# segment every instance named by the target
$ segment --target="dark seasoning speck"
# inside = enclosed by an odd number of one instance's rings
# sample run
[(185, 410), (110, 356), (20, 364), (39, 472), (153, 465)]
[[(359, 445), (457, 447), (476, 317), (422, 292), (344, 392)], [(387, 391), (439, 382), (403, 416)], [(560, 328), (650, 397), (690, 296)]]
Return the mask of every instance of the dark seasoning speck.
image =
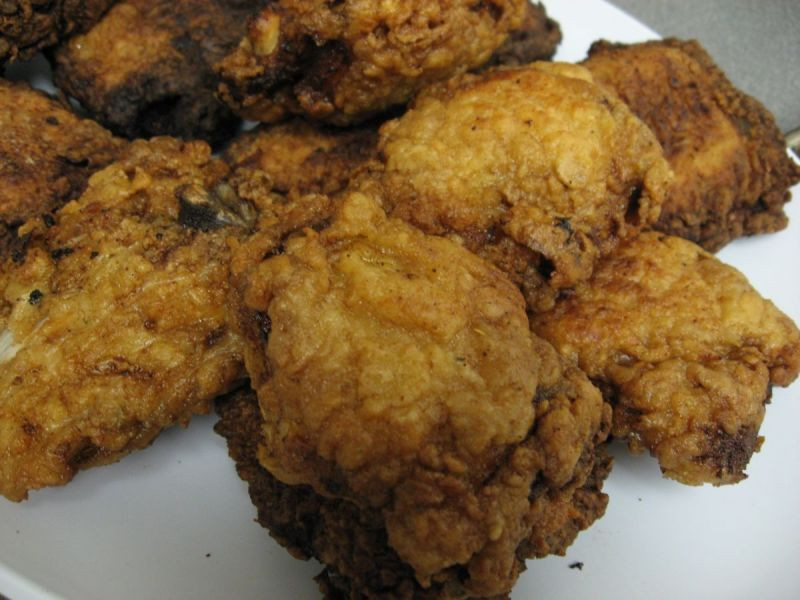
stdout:
[(585, 563), (578, 561), (569, 564), (569, 568), (572, 569), (582, 570)]

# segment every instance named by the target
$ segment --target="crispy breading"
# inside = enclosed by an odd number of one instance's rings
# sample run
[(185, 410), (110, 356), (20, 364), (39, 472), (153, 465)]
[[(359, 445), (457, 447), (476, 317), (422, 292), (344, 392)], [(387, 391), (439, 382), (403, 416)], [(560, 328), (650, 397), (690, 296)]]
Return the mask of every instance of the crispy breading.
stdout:
[(557, 291), (570, 288), (590, 275), (596, 261), (623, 240), (655, 221), (671, 174), (654, 135), (621, 101), (593, 81), (588, 70), (571, 64), (541, 62), (522, 68), (493, 70), (479, 75), (464, 75), (426, 89), (416, 99), (408, 113), (381, 126), (380, 150), (384, 167), (379, 176), (391, 212), (430, 233), (457, 235), (469, 249), (495, 263), (521, 287), (532, 310), (550, 309)]
[(800, 168), (787, 156), (785, 141), (771, 114), (761, 103), (735, 88), (698, 42), (668, 39), (630, 45), (595, 42), (583, 64), (591, 70), (596, 80), (610, 86), (656, 134), (676, 175), (655, 227), (661, 231), (691, 240), (714, 252), (736, 237), (780, 230), (788, 223), (782, 207), (790, 198), (789, 188), (800, 180)]
[(243, 117), (266, 122), (275, 121), (287, 113), (299, 114), (340, 125), (361, 121), (408, 101), (416, 91), (431, 83), (480, 66), (488, 61), (495, 50), (505, 43), (510, 32), (521, 28), (530, 9), (527, 0), (473, 0), (437, 1), (403, 0), (387, 3), (367, 3), (350, 0), (332, 3), (323, 1), (281, 0), (269, 6), (251, 22), (248, 33), (237, 49), (218, 64), (222, 81), (219, 94)]
[(544, 6), (540, 3), (529, 2), (521, 25), (510, 32), (509, 36), (505, 43), (496, 50), (486, 66), (518, 66), (541, 60), (551, 60), (562, 38), (560, 27), (556, 21), (548, 17)]
[(67, 483), (79, 469), (112, 462), (131, 451), (148, 445), (161, 430), (203, 412), (243, 374), (240, 338), (228, 327), (228, 238), (239, 231), (223, 225), (248, 221), (247, 209), (237, 214), (234, 195), (222, 178), (228, 173), (225, 164), (211, 158), (207, 144), (158, 138), (150, 142), (134, 141), (124, 159), (93, 175), (83, 196), (58, 210), (50, 227), (36, 219), (19, 228), (26, 243), (23, 254), (3, 261), (0, 281), (0, 493), (12, 500), (23, 500), (31, 489)]
[(40, 50), (51, 46), (70, 35), (87, 29), (98, 20), (115, 0), (3, 0), (0, 12), (0, 67), (5, 63), (19, 59), (23, 60), (31, 58)]
[(126, 0), (115, 5), (103, 19), (86, 34), (74, 37), (56, 53), (54, 76), (57, 86), (81, 102), (89, 114), (118, 134), (130, 137), (149, 137), (159, 135), (171, 135), (186, 139), (200, 138), (216, 144), (233, 134), (239, 121), (215, 95), (217, 80), (212, 65), (234, 48), (245, 32), (247, 17), (258, 9), (263, 2), (246, 3), (232, 0)]
[(0, 78), (0, 207), (0, 228), (12, 236), (17, 226), (28, 219), (48, 214), (82, 193), (91, 174), (120, 157), (128, 142), (114, 137), (93, 121), (79, 118), (60, 103), (23, 83), (14, 83)]
[[(609, 408), (581, 371), (563, 364), (551, 346), (530, 333), (522, 295), (500, 271), (446, 238), (429, 236), (397, 219), (387, 219), (376, 199), (355, 191), (346, 198), (329, 228), (288, 239), (284, 252), (251, 269), (240, 286), (245, 309), (241, 317), (247, 369), (258, 395), (264, 422), (258, 456), (261, 465), (286, 486), (306, 486), (338, 503), (349, 503), (381, 519), (391, 550), (408, 566), (420, 586), (448, 593), (457, 588), (461, 597), (480, 597), (508, 593), (523, 566), (523, 556), (562, 547), (579, 527), (581, 510), (572, 510), (572, 497), (586, 482), (594, 466), (596, 445), (605, 438)], [(332, 547), (318, 556), (338, 569), (350, 568), (347, 548), (339, 555)], [(595, 495), (596, 516), (604, 499)], [(559, 526), (544, 531), (555, 518)]]
[[(329, 599), (400, 598), (438, 599), (463, 597), (466, 592), (453, 574), (425, 590), (415, 580), (413, 571), (389, 545), (383, 519), (378, 511), (360, 508), (350, 501), (318, 495), (310, 486), (283, 484), (259, 464), (257, 454), (263, 421), (255, 394), (247, 389), (219, 399), (215, 405), (220, 418), (214, 430), (226, 438), (229, 452), (242, 479), (248, 483), (251, 500), (257, 509), (259, 523), (295, 557), (300, 559), (319, 558), (326, 566), (318, 578), (324, 597)], [(530, 510), (536, 533), (530, 539), (539, 538), (520, 552), (518, 556), (542, 556), (550, 553), (563, 554), (578, 532), (586, 528), (603, 515), (608, 497), (600, 491), (612, 463), (600, 445), (595, 460), (582, 466), (592, 470), (588, 477), (582, 471), (577, 479), (584, 483), (576, 489), (572, 486), (559, 493), (544, 493), (537, 487), (538, 501)]]
[(613, 435), (627, 440), (632, 450), (650, 450), (667, 476), (689, 484), (713, 483), (718, 485), (740, 481), (751, 455), (762, 444), (758, 434), (772, 385), (787, 386), (800, 371), (800, 333), (792, 321), (751, 287), (744, 276), (689, 241), (650, 231), (622, 246), (599, 267), (590, 281), (550, 311), (533, 317), (534, 330), (553, 343), (564, 356), (578, 364), (605, 392), (614, 405)]
[(238, 136), (226, 150), (224, 157), (235, 170), (256, 169), (265, 173), (271, 178), (273, 190), (279, 193), (298, 192), (302, 194), (309, 193), (334, 194), (344, 190), (359, 167), (376, 154), (377, 144), (377, 126), (372, 124), (348, 129), (333, 128), (317, 125), (307, 121), (296, 119), (286, 123), (270, 126), (262, 126)]

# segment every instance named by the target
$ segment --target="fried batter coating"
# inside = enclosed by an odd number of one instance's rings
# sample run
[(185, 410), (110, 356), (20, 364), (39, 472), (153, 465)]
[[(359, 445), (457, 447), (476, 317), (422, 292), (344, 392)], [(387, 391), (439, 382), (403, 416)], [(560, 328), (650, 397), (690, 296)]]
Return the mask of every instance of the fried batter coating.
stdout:
[(671, 172), (653, 135), (612, 93), (593, 83), (589, 72), (579, 66), (555, 63), (535, 63), (527, 67), (490, 71), (479, 76), (465, 75), (431, 87), (419, 94), (409, 112), (381, 127), (380, 150), (385, 168), (380, 176), (391, 212), (432, 234), (457, 234), (468, 248), (495, 263), (521, 287), (531, 308), (537, 311), (550, 308), (557, 292), (588, 278), (597, 259), (613, 250), (618, 243), (656, 220)]
[(270, 177), (273, 191), (284, 194), (294, 191), (304, 194), (310, 193), (335, 194), (345, 189), (357, 170), (376, 153), (378, 135), (376, 125), (369, 125), (348, 129), (337, 129), (316, 125), (307, 121), (297, 119), (280, 125), (258, 127), (237, 137), (225, 152), (225, 158), (236, 171), (253, 169), (262, 171)]
[(126, 158), (93, 175), (84, 194), (58, 211), (50, 227), (38, 220), (30, 221), (19, 230), (27, 242), (24, 255), (4, 262), (0, 277), (0, 495), (22, 501), (29, 490), (67, 483), (79, 469), (113, 462), (132, 450), (147, 446), (162, 429), (209, 410), (213, 398), (227, 391), (242, 372), (241, 341), (228, 327), (229, 254), (226, 239), (234, 228), (222, 226), (238, 218), (231, 210), (231, 192), (222, 179), (228, 171), (224, 163), (211, 159), (207, 144), (155, 138), (152, 142), (134, 141)]
[(506, 42), (495, 51), (487, 66), (518, 66), (541, 60), (551, 60), (562, 38), (560, 27), (556, 21), (548, 17), (544, 6), (540, 3), (529, 2), (526, 8), (526, 13), (520, 27), (511, 31)]
[(554, 311), (534, 316), (533, 330), (552, 342), (565, 357), (574, 361), (605, 390), (614, 405), (613, 435), (627, 439), (632, 451), (649, 450), (659, 461), (665, 475), (687, 484), (711, 483), (718, 485), (740, 481), (752, 453), (758, 449), (762, 441), (758, 434), (772, 385), (788, 386), (800, 371), (800, 333), (792, 321), (752, 288), (743, 275), (687, 240), (650, 231), (617, 250), (574, 295), (558, 303)]
[(186, 139), (202, 139), (215, 144), (230, 136), (239, 122), (226, 105), (216, 98), (217, 79), (212, 65), (233, 49), (246, 30), (247, 17), (258, 9), (263, 2), (250, 4), (234, 0), (126, 0), (115, 5), (103, 19), (85, 35), (77, 36), (57, 52), (54, 76), (57, 86), (81, 102), (92, 116), (117, 133), (131, 138), (170, 135)]
[(0, 6), (0, 67), (7, 62), (32, 58), (38, 51), (53, 45), (72, 34), (86, 30), (100, 18), (114, 0), (4, 0)]
[[(258, 456), (261, 465), (287, 487), (307, 486), (345, 509), (330, 522), (353, 523), (348, 511), (356, 510), (381, 523), (389, 547), (407, 567), (403, 579), (443, 597), (481, 597), (507, 593), (523, 567), (524, 556), (561, 547), (580, 528), (582, 510), (572, 510), (572, 498), (593, 470), (595, 447), (605, 437), (608, 408), (597, 389), (574, 367), (563, 368), (553, 348), (529, 332), (523, 297), (501, 272), (448, 239), (426, 235), (397, 219), (387, 219), (376, 200), (358, 192), (347, 196), (330, 228), (288, 239), (284, 253), (266, 260), (250, 273), (242, 287), (244, 332), (249, 342), (244, 356), (264, 417)], [(334, 543), (318, 556), (340, 571), (358, 568), (346, 547), (339, 554)], [(601, 512), (602, 497), (595, 493), (595, 514)], [(321, 530), (319, 544), (335, 542)], [(543, 528), (555, 519), (559, 524), (546, 532)]]
[(772, 116), (762, 104), (735, 88), (698, 42), (669, 39), (630, 45), (595, 42), (583, 64), (591, 70), (596, 80), (610, 86), (656, 134), (676, 175), (655, 228), (691, 240), (714, 252), (736, 237), (780, 230), (788, 223), (782, 207), (790, 198), (789, 188), (800, 180), (800, 168), (787, 156), (785, 141)]
[(237, 49), (218, 64), (221, 79), (220, 94), (239, 115), (252, 120), (273, 122), (287, 113), (300, 114), (339, 125), (355, 123), (407, 102), (418, 90), (429, 84), (480, 66), (489, 60), (493, 52), (506, 42), (511, 31), (522, 29), (524, 21), (530, 10), (527, 0), (469, 0), (437, 1), (403, 0), (387, 3), (372, 3), (347, 0), (338, 2), (294, 0), (277, 0), (251, 22), (248, 33)]
[[(440, 599), (466, 597), (467, 592), (455, 574), (424, 590), (415, 579), (413, 571), (389, 545), (383, 519), (378, 511), (361, 508), (347, 500), (331, 498), (318, 494), (309, 486), (283, 484), (259, 464), (257, 454), (263, 421), (255, 394), (250, 390), (242, 390), (217, 401), (216, 406), (220, 419), (214, 429), (227, 440), (229, 452), (242, 479), (248, 483), (251, 500), (258, 510), (258, 522), (295, 557), (301, 559), (318, 558), (326, 565), (318, 580), (326, 599), (398, 598)], [(590, 526), (605, 511), (607, 496), (600, 491), (612, 463), (600, 445), (594, 462), (582, 465), (577, 481), (585, 481), (581, 487), (570, 486), (554, 494), (536, 486), (537, 501), (531, 508), (531, 522), (535, 524), (536, 532), (519, 556), (543, 556), (549, 553), (563, 554), (578, 532)], [(586, 468), (592, 469), (588, 478), (582, 470)]]
[(120, 157), (127, 143), (115, 137), (93, 121), (79, 118), (60, 103), (23, 83), (13, 83), (0, 78), (0, 207), (0, 239), (15, 235), (16, 227), (28, 219), (48, 214), (82, 193), (91, 174)]

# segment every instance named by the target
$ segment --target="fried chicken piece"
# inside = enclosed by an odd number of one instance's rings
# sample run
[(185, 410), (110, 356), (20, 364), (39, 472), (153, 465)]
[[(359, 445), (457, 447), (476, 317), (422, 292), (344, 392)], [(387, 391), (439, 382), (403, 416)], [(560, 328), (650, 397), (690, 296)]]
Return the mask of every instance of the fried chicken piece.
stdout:
[[(413, 0), (385, 3), (366, 3), (349, 0), (338, 2), (279, 0), (265, 9), (250, 25), (248, 33), (237, 48), (218, 64), (221, 79), (220, 94), (236, 112), (245, 118), (267, 122), (277, 121), (287, 113), (298, 114), (339, 125), (356, 123), (405, 103), (423, 86), (484, 65), (514, 30), (536, 31), (524, 19), (533, 17), (527, 0), (465, 0), (424, 2)], [(552, 35), (546, 25), (542, 28), (550, 41)], [(534, 14), (546, 20), (542, 10)]]
[(60, 40), (72, 34), (86, 30), (100, 18), (115, 0), (4, 0), (0, 6), (0, 67), (7, 62), (32, 58), (38, 51), (56, 44)]
[(82, 193), (91, 174), (120, 157), (127, 143), (113, 136), (99, 125), (87, 119), (81, 119), (55, 100), (23, 83), (13, 83), (0, 78), (0, 208), (0, 256), (7, 256), (18, 226), (30, 218), (42, 216), (50, 220), (50, 213)]
[[(434, 597), (483, 597), (508, 593), (522, 568), (524, 556), (562, 549), (580, 528), (602, 512), (605, 501), (596, 484), (586, 489), (586, 510), (573, 503), (594, 469), (596, 445), (605, 439), (609, 408), (582, 372), (562, 364), (553, 347), (530, 333), (522, 296), (500, 271), (448, 239), (426, 235), (399, 220), (386, 218), (376, 199), (357, 192), (346, 197), (331, 226), (319, 233), (309, 230), (286, 241), (284, 253), (260, 263), (241, 283), (246, 364), (265, 419), (258, 444), (258, 462), (280, 483), (267, 481), (278, 497), (311, 494), (312, 501), (330, 506), (331, 514), (314, 526), (312, 552), (353, 585), (352, 598), (377, 574), (357, 558), (363, 553), (398, 569), (398, 590), (420, 589)], [(353, 548), (339, 543), (363, 526), (362, 515), (369, 531), (386, 530), (382, 540), (356, 540)], [(302, 542), (287, 536), (283, 541), (293, 547)]]
[(790, 198), (789, 188), (800, 180), (800, 168), (787, 156), (785, 141), (772, 116), (762, 104), (735, 88), (698, 42), (669, 39), (630, 45), (595, 42), (583, 64), (592, 72), (596, 80), (611, 87), (656, 134), (676, 175), (655, 228), (691, 240), (714, 252), (736, 237), (780, 230), (788, 223), (782, 207)]
[(712, 483), (718, 485), (740, 481), (752, 453), (762, 445), (758, 432), (772, 385), (788, 386), (800, 371), (800, 333), (792, 321), (752, 288), (743, 275), (689, 241), (651, 231), (619, 248), (575, 294), (559, 302), (553, 311), (533, 317), (533, 330), (553, 343), (564, 356), (576, 362), (605, 392), (614, 405), (613, 435), (627, 439), (632, 451), (648, 450), (659, 460), (664, 475), (688, 484)]
[(293, 190), (302, 194), (317, 193), (330, 195), (343, 191), (348, 185), (355, 172), (376, 153), (378, 134), (376, 125), (369, 125), (348, 129), (339, 129), (316, 125), (307, 121), (297, 119), (283, 124), (271, 126), (262, 126), (238, 136), (227, 149), (224, 157), (236, 171), (255, 169), (266, 173), (272, 181), (272, 189), (276, 192), (285, 194)]
[(93, 175), (84, 194), (58, 211), (50, 226), (35, 219), (19, 229), (26, 242), (23, 255), (3, 261), (0, 279), (0, 494), (14, 501), (23, 500), (29, 490), (67, 483), (79, 469), (114, 462), (130, 451), (147, 446), (162, 429), (209, 410), (213, 399), (228, 390), (242, 374), (241, 341), (228, 326), (229, 253), (226, 239), (239, 231), (225, 224), (246, 222), (247, 211), (236, 212), (236, 197), (223, 179), (227, 172), (225, 164), (210, 157), (210, 149), (202, 142), (183, 143), (159, 137), (150, 142), (134, 141), (126, 158)]
[[(327, 599), (392, 598), (458, 598), (467, 593), (455, 577), (425, 590), (419, 585), (410, 566), (401, 560), (389, 544), (383, 520), (378, 511), (360, 508), (348, 500), (330, 498), (316, 493), (310, 486), (283, 484), (260, 465), (257, 456), (263, 422), (255, 393), (248, 388), (217, 400), (216, 407), (221, 420), (215, 426), (215, 431), (226, 438), (230, 454), (242, 479), (248, 483), (250, 496), (258, 512), (258, 522), (297, 559), (319, 558), (327, 566), (317, 579)], [(581, 487), (570, 486), (558, 492), (548, 492), (536, 487), (538, 498), (530, 513), (537, 527), (530, 539), (536, 541), (520, 555), (543, 556), (549, 553), (563, 554), (579, 531), (585, 529), (604, 513), (608, 497), (600, 490), (612, 464), (602, 445), (598, 447), (594, 462), (582, 465), (578, 481), (585, 481)], [(582, 470), (591, 467), (591, 472), (587, 477)]]
[(656, 220), (671, 172), (653, 135), (614, 95), (592, 82), (590, 72), (579, 66), (556, 63), (535, 63), (527, 67), (489, 71), (479, 76), (465, 75), (431, 87), (420, 94), (407, 114), (382, 126), (379, 146), (384, 168), (378, 175), (391, 212), (432, 234), (458, 236), (468, 248), (496, 264), (521, 287), (532, 310), (550, 309), (557, 293), (589, 277), (597, 260), (614, 249), (619, 241), (633, 235)]
[(186, 139), (200, 138), (216, 144), (233, 134), (239, 121), (226, 105), (216, 98), (217, 79), (212, 65), (234, 48), (245, 32), (247, 17), (261, 6), (263, 2), (248, 3), (235, 0), (126, 0), (115, 5), (103, 19), (86, 34), (72, 38), (56, 55), (54, 78), (58, 87), (80, 101), (92, 116), (118, 134), (133, 138), (170, 135)]
[(511, 31), (505, 43), (497, 49), (486, 66), (518, 66), (537, 61), (552, 59), (562, 38), (560, 27), (556, 21), (548, 17), (544, 6), (540, 3), (529, 2), (526, 8), (526, 12), (521, 26)]

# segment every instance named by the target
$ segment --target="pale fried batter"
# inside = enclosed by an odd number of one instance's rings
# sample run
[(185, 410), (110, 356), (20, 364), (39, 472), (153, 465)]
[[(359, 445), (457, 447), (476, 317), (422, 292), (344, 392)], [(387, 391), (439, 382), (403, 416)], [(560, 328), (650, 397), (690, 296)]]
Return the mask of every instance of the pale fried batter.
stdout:
[(550, 308), (556, 291), (569, 288), (590, 275), (597, 259), (614, 249), (618, 243), (656, 220), (671, 172), (652, 133), (614, 95), (592, 82), (590, 73), (581, 67), (556, 63), (536, 63), (528, 67), (490, 71), (479, 76), (465, 75), (424, 90), (405, 115), (381, 127), (380, 149), (385, 168), (380, 177), (392, 213), (434, 234), (457, 234), (470, 249), (500, 266), (523, 290), (531, 308), (538, 310)]
[(648, 450), (658, 458), (664, 474), (687, 484), (732, 483), (742, 480), (750, 456), (762, 444), (758, 432), (772, 385), (789, 385), (800, 369), (800, 334), (796, 326), (769, 301), (762, 298), (738, 271), (722, 263), (691, 242), (652, 231), (621, 247), (599, 267), (590, 281), (550, 312), (534, 316), (534, 331), (551, 341), (564, 356), (574, 361), (603, 387), (614, 404), (613, 435), (627, 439), (632, 450)]
[(241, 376), (242, 364), (239, 338), (228, 328), (228, 238), (235, 228), (223, 226), (241, 219), (233, 209), (232, 192), (222, 180), (228, 167), (210, 157), (210, 148), (202, 142), (183, 143), (164, 138), (132, 143), (127, 157), (95, 174), (81, 197), (59, 210), (49, 227), (39, 220), (27, 222), (19, 232), (27, 240), (24, 255), (3, 262), (0, 281), (0, 493), (13, 501), (24, 499), (30, 489), (67, 483), (78, 469), (113, 462), (130, 451), (147, 446), (161, 430), (209, 409), (211, 401)]
[[(596, 388), (575, 368), (563, 366), (551, 346), (529, 332), (523, 297), (500, 271), (446, 238), (428, 236), (397, 219), (387, 219), (375, 199), (356, 192), (346, 198), (330, 228), (288, 239), (284, 252), (251, 269), (242, 286), (247, 368), (259, 397), (264, 423), (258, 460), (276, 479), (289, 486), (311, 486), (316, 493), (380, 519), (389, 546), (423, 589), (435, 589), (445, 597), (457, 588), (461, 597), (484, 597), (508, 592), (523, 566), (523, 557), (562, 549), (581, 527), (601, 512), (604, 502), (595, 485), (589, 511), (573, 506), (573, 496), (585, 485), (594, 465), (595, 446), (605, 438), (608, 410)], [(332, 545), (318, 556), (340, 571), (351, 569), (353, 557)], [(331, 521), (351, 522), (345, 513)], [(336, 541), (322, 533), (319, 542)]]
[(530, 8), (527, 0), (473, 0), (435, 1), (405, 0), (377, 3), (348, 0), (337, 2), (293, 0), (279, 0), (265, 9), (250, 25), (249, 32), (237, 49), (219, 63), (221, 96), (244, 118), (272, 122), (289, 112), (341, 125), (360, 121), (407, 102), (415, 92), (428, 84), (480, 66), (508, 39), (509, 32), (521, 28)]
[(127, 143), (114, 137), (99, 125), (87, 119), (79, 118), (58, 102), (22, 83), (13, 83), (0, 78), (0, 197), (0, 238), (15, 235), (16, 227), (27, 219), (48, 214), (82, 193), (91, 174), (110, 163), (121, 155)]
[(238, 121), (226, 105), (214, 96), (218, 81), (211, 66), (233, 49), (246, 30), (246, 20), (263, 2), (248, 3), (234, 0), (126, 0), (115, 5), (103, 19), (86, 34), (72, 38), (56, 55), (54, 78), (59, 87), (80, 101), (92, 116), (119, 134), (129, 137), (150, 137), (156, 135), (172, 135), (186, 139), (202, 138), (216, 144), (235, 132)]
[(70, 35), (87, 29), (101, 17), (114, 0), (4, 0), (0, 5), (0, 67), (8, 61), (30, 59), (40, 50), (51, 46)]
[(669, 39), (625, 46), (600, 41), (594, 44), (584, 65), (591, 70), (596, 80), (610, 86), (656, 134), (676, 175), (655, 228), (691, 240), (713, 252), (737, 237), (779, 230), (786, 226), (787, 220), (782, 207), (790, 198), (789, 188), (800, 180), (800, 168), (787, 156), (784, 138), (768, 110), (756, 100), (736, 89), (698, 42)]

